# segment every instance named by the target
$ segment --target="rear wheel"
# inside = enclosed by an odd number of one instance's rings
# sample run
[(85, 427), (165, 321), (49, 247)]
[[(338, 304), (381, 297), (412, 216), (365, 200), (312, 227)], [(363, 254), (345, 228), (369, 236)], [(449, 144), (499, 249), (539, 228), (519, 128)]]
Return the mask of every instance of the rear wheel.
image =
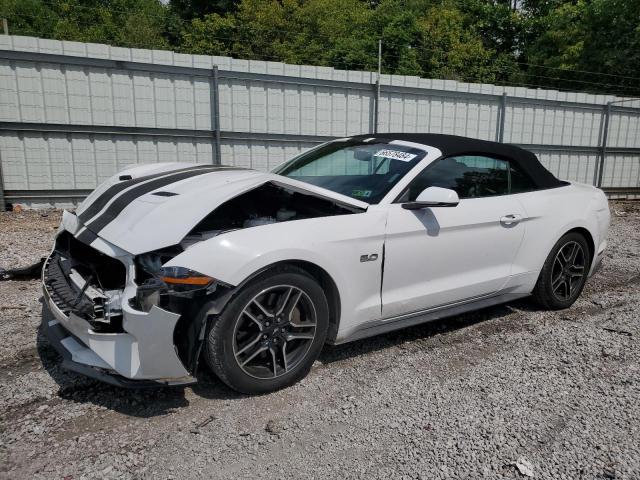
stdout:
[(586, 282), (591, 260), (587, 243), (584, 237), (580, 233), (572, 232), (563, 236), (554, 246), (546, 260), (533, 292), (534, 297), (539, 304), (548, 309), (556, 310), (570, 307), (579, 296)]
[(252, 281), (234, 298), (210, 327), (206, 345), (206, 358), (210, 367), (223, 382), (239, 392), (252, 394), (273, 391), (295, 383), (305, 376), (318, 356), (324, 343), (328, 326), (328, 304), (323, 291), (316, 281), (302, 270), (291, 267), (285, 271), (266, 273)]

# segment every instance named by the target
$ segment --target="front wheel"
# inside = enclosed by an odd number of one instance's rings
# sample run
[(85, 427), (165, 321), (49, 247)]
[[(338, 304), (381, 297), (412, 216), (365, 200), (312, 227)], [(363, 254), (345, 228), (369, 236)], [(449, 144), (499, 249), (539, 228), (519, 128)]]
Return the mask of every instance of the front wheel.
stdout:
[(264, 273), (246, 285), (238, 295), (233, 298), (222, 313), (210, 326), (206, 342), (206, 360), (216, 375), (231, 388), (243, 393), (253, 394), (269, 392), (291, 385), (306, 376), (320, 352), (325, 341), (329, 322), (328, 302), (320, 285), (304, 271), (296, 268), (289, 268), (285, 271)]
[(583, 290), (590, 267), (591, 259), (588, 246), (583, 235), (573, 232), (565, 235), (555, 244), (545, 262), (533, 292), (534, 297), (539, 304), (548, 309), (557, 310), (570, 307), (575, 301)]

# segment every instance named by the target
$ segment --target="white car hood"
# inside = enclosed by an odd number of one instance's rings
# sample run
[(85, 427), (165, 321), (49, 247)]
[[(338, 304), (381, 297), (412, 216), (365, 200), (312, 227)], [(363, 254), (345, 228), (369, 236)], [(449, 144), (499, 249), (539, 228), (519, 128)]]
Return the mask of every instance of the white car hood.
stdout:
[[(98, 237), (134, 255), (178, 244), (203, 218), (223, 203), (243, 193), (269, 182), (300, 192), (324, 197), (349, 206), (366, 209), (368, 204), (323, 188), (274, 174), (230, 167), (198, 166), (181, 163), (166, 165), (139, 173), (133, 170), (119, 174), (103, 184), (85, 200), (78, 210), (78, 230), (72, 233), (86, 243), (90, 243)], [(122, 180), (122, 175), (131, 176)]]

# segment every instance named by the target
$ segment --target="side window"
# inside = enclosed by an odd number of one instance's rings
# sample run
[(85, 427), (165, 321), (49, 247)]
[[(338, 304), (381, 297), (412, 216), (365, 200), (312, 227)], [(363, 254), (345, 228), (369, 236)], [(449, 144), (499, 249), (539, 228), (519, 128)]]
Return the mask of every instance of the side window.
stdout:
[(460, 198), (474, 198), (509, 194), (509, 161), (483, 156), (468, 155), (464, 156), (451, 157), (439, 160), (427, 168), (409, 184), (408, 200), (413, 201), (426, 188), (434, 186), (456, 190)]
[(510, 193), (514, 194), (532, 191), (536, 189), (535, 185), (528, 175), (521, 170), (517, 165), (511, 163), (510, 168)]

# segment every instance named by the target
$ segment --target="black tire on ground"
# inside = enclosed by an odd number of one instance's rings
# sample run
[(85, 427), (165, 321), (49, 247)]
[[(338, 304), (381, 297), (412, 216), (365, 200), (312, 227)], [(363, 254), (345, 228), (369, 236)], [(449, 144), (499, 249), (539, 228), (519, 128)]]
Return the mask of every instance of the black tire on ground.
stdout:
[[(211, 321), (205, 341), (205, 356), (207, 363), (220, 380), (236, 391), (248, 394), (259, 394), (273, 391), (292, 385), (305, 377), (320, 353), (325, 341), (329, 324), (329, 311), (327, 299), (320, 285), (304, 270), (294, 267), (264, 272), (248, 283), (233, 298), (218, 317)], [(243, 362), (258, 350), (263, 350), (242, 366)], [(264, 378), (271, 375), (270, 368), (273, 372), (273, 378)], [(315, 316), (315, 327), (311, 326)], [(296, 303), (295, 297), (300, 294)]]
[[(533, 296), (537, 303), (548, 310), (558, 310), (568, 308), (576, 301), (583, 289), (586, 282), (591, 263), (591, 256), (587, 242), (582, 234), (575, 232), (570, 232), (558, 240), (546, 259), (533, 292)], [(571, 259), (572, 255), (576, 257)]]

